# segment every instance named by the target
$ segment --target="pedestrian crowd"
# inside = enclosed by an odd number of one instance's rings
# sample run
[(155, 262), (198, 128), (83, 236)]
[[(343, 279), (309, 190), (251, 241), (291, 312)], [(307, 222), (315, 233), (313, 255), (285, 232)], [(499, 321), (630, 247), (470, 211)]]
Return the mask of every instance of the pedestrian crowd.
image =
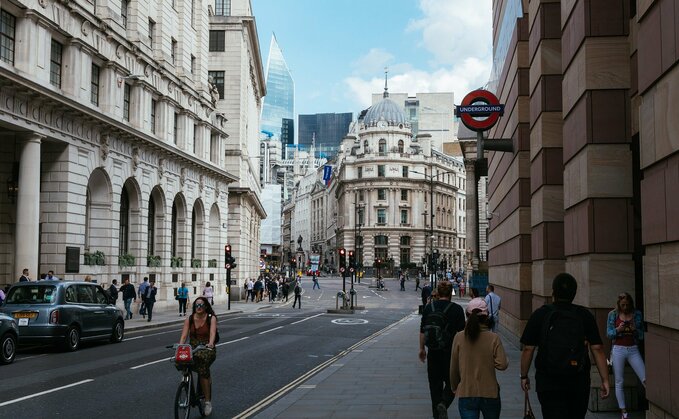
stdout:
[[(552, 302), (535, 310), (528, 320), (520, 339), (522, 350), (520, 358), (520, 387), (525, 393), (526, 418), (533, 418), (527, 393), (535, 388), (544, 419), (580, 419), (585, 417), (589, 403), (591, 382), (590, 371), (592, 364), (596, 367), (600, 380), (599, 398), (606, 399), (610, 391), (608, 363), (611, 363), (615, 381), (615, 393), (622, 419), (628, 418), (623, 388), (625, 363), (629, 363), (642, 385), (646, 386), (645, 367), (640, 346), (644, 336), (642, 313), (635, 308), (632, 296), (622, 292), (607, 319), (606, 336), (613, 343), (609, 362), (606, 357), (602, 338), (593, 314), (586, 308), (573, 303), (577, 290), (577, 281), (569, 273), (561, 273), (554, 278), (552, 284)], [(485, 298), (478, 298), (478, 290), (470, 291), (473, 297), (465, 309), (450, 299), (454, 294), (455, 282), (441, 280), (434, 290), (426, 280), (421, 295), (423, 304), (419, 338), (419, 359), (427, 364), (432, 413), (435, 419), (447, 419), (449, 407), (457, 396), (459, 415), (463, 419), (496, 419), (501, 417), (501, 395), (496, 373), (507, 369), (509, 362), (497, 331), (499, 323), (502, 302), (493, 285), (488, 285)], [(535, 365), (535, 386), (530, 382), (529, 373), (531, 365)], [(456, 285), (461, 292), (463, 282)]]

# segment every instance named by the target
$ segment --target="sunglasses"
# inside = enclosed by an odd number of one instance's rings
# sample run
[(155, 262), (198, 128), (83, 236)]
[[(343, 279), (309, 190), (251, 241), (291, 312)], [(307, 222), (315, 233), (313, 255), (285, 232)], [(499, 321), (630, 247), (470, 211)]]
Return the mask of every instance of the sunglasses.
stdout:
[(197, 308), (204, 308), (205, 306), (205, 304), (199, 303), (194, 306)]

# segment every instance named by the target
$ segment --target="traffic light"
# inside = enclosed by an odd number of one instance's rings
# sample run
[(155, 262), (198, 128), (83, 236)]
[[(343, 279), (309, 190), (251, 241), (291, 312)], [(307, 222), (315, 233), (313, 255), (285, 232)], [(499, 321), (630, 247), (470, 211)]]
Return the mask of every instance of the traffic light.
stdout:
[(340, 248), (338, 252), (339, 254), (339, 264), (340, 268), (346, 268), (346, 251), (344, 248)]
[(296, 258), (292, 257), (294, 258), (291, 258), (290, 262), (290, 266), (294, 269), (296, 266)]
[(355, 252), (352, 250), (350, 250), (349, 253), (349, 266), (350, 268), (354, 268), (356, 267)]
[(228, 245), (225, 245), (225, 268), (228, 269), (232, 269), (236, 267), (235, 259), (232, 255), (232, 249), (230, 244), (226, 244)]
[(226, 244), (224, 249), (225, 253), (225, 268), (227, 269), (231, 269), (231, 257), (232, 259), (231, 250), (231, 246), (230, 244)]

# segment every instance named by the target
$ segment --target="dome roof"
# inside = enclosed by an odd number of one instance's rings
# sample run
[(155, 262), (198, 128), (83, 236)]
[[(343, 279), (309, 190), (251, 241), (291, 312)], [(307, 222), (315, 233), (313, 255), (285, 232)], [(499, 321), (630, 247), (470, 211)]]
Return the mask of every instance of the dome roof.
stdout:
[(366, 125), (370, 125), (374, 124), (380, 120), (386, 121), (390, 123), (400, 124), (406, 122), (405, 114), (399, 105), (387, 97), (383, 97), (385, 98), (369, 108), (364, 118), (364, 122)]

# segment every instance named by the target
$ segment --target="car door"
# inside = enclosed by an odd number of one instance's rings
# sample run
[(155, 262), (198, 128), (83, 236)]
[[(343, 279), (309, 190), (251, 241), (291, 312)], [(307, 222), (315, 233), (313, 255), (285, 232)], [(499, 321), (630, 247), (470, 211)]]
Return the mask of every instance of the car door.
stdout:
[(87, 337), (97, 334), (97, 330), (99, 327), (97, 324), (98, 311), (101, 311), (100, 307), (95, 303), (94, 292), (94, 287), (89, 284), (77, 284), (76, 287), (80, 313), (82, 336)]
[(110, 304), (108, 294), (98, 285), (94, 285), (94, 295), (95, 303), (98, 307), (95, 312), (96, 318), (95, 322), (96, 326), (96, 333), (101, 335), (104, 334), (110, 334), (112, 331), (114, 323), (117, 319), (117, 309), (114, 305)]

